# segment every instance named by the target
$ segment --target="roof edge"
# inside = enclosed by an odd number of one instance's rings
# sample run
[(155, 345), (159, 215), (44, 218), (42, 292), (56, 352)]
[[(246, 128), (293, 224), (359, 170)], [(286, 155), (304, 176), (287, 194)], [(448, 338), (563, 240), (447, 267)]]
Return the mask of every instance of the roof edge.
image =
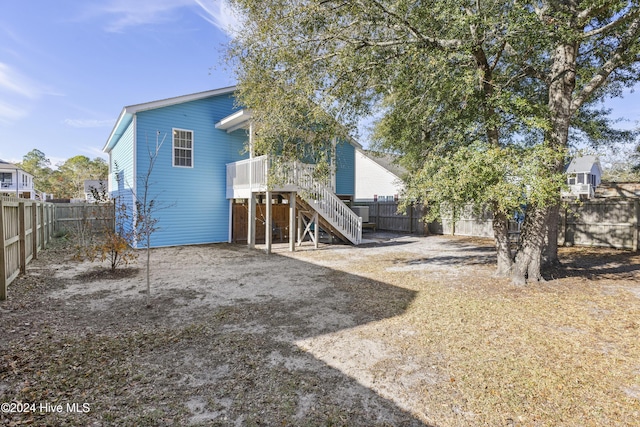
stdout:
[(184, 95), (153, 101), (125, 106), (122, 110), (102, 150), (106, 153), (110, 152), (113, 147), (109, 147), (112, 143), (113, 138), (117, 135), (117, 131), (127, 116), (132, 116), (141, 111), (145, 111), (184, 103), (210, 97), (228, 94), (236, 91), (236, 85)]
[(227, 87), (184, 95), (164, 99), (132, 105), (124, 107), (127, 113), (134, 114), (140, 111), (150, 110), (183, 103), (201, 99), (216, 96), (232, 93), (236, 91), (236, 85)]

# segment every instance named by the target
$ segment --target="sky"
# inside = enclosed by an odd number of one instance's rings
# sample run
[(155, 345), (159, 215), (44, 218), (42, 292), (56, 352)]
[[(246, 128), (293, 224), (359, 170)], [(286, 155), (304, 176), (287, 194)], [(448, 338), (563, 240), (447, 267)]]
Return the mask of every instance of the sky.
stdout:
[(227, 70), (222, 60), (229, 37), (224, 30), (236, 24), (233, 16), (220, 0), (0, 0), (0, 159), (17, 162), (34, 147), (45, 153), (54, 165), (76, 155), (106, 158), (102, 149), (120, 112), (124, 106), (209, 90), (235, 84), (234, 74)]
[[(106, 157), (101, 151), (121, 110), (125, 106), (229, 86), (236, 83), (233, 72), (224, 63), (224, 46), (229, 40), (231, 29), (238, 29), (239, 23), (221, 0), (0, 0), (0, 159), (17, 163), (32, 149), (40, 149), (51, 161), (53, 166), (73, 156)], [(630, 128), (637, 126), (640, 119), (640, 85), (637, 92), (625, 92), (624, 98), (606, 101), (605, 106), (613, 109), (612, 116), (627, 119), (619, 127)]]

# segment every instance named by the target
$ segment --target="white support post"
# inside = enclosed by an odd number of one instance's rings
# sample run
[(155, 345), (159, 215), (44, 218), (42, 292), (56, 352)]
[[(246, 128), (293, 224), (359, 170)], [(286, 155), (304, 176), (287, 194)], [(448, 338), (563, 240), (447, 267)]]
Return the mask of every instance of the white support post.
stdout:
[(256, 206), (256, 201), (255, 194), (251, 191), (249, 198), (248, 221), (248, 232), (247, 239), (248, 247), (251, 249), (255, 248), (255, 235), (256, 235), (255, 231), (256, 225), (255, 226)]
[(314, 224), (314, 239), (315, 249), (318, 249), (319, 235), (318, 212), (314, 212), (312, 221)]
[(296, 211), (296, 192), (291, 192), (289, 196), (289, 249), (292, 253), (295, 249), (296, 233), (296, 219), (295, 215)]
[[(248, 172), (249, 190), (249, 199), (248, 216), (247, 239), (247, 244), (250, 249), (253, 249), (255, 246), (255, 229), (256, 227), (255, 222), (256, 206), (255, 195), (253, 192), (253, 168), (251, 164), (249, 164)], [(250, 125), (249, 143), (250, 145), (250, 159), (253, 157), (252, 152), (252, 140), (253, 134), (251, 124)]]
[(303, 222), (302, 213), (299, 209), (297, 217), (298, 221), (297, 232), (297, 242), (298, 246), (301, 246), (302, 242), (302, 232), (303, 228), (302, 227)]
[(254, 158), (255, 155), (254, 150), (254, 127), (253, 122), (252, 120), (249, 124), (249, 157), (250, 159)]
[(233, 199), (229, 199), (229, 220), (228, 239), (228, 243), (232, 243), (233, 225)]
[(273, 231), (272, 222), (272, 195), (271, 191), (266, 191), (266, 202), (265, 225), (265, 251), (267, 254), (271, 254), (272, 242)]

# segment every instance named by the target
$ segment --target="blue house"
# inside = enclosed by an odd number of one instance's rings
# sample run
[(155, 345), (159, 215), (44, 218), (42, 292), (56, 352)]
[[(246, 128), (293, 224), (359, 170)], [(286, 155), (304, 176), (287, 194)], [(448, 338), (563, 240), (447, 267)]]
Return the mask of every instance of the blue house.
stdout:
[(127, 207), (125, 229), (134, 230), (135, 202), (141, 198), (152, 155), (157, 152), (149, 180), (148, 192), (157, 204), (165, 207), (156, 213), (158, 230), (151, 237), (151, 247), (228, 242), (245, 242), (252, 247), (262, 239), (269, 251), (273, 240), (288, 241), (292, 250), (308, 236), (317, 245), (319, 228), (346, 242), (357, 244), (361, 242), (362, 222), (343, 201), (353, 199), (355, 188), (355, 150), (361, 146), (355, 141), (332, 142), (333, 171), (330, 178), (321, 182), (314, 178), (313, 165), (297, 162), (283, 162), (273, 157), (254, 155), (252, 147), (253, 124), (250, 111), (237, 107), (234, 101), (235, 86), (124, 107), (103, 149), (109, 156), (109, 193)]

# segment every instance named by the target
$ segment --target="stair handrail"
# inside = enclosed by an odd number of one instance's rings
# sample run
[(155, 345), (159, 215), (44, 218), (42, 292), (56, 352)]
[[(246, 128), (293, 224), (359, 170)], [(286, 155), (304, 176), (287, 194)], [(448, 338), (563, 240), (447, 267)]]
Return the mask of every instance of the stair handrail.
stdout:
[(335, 193), (331, 186), (330, 178), (316, 175), (315, 165), (298, 161), (284, 161), (280, 158), (262, 156), (258, 158), (254, 158), (251, 163), (253, 179), (252, 184), (265, 184), (268, 178), (270, 186), (282, 186), (295, 188), (303, 199), (314, 209), (319, 212), (326, 221), (352, 243), (357, 245), (361, 243), (362, 233), (362, 219), (345, 204)]
[(362, 229), (362, 219), (354, 212), (339, 198), (335, 194), (326, 184), (317, 179), (314, 175), (315, 168), (314, 165), (295, 161), (291, 168), (294, 173), (290, 178), (301, 190), (301, 196), (315, 209), (322, 214), (323, 218), (353, 243), (357, 245), (361, 243)]

